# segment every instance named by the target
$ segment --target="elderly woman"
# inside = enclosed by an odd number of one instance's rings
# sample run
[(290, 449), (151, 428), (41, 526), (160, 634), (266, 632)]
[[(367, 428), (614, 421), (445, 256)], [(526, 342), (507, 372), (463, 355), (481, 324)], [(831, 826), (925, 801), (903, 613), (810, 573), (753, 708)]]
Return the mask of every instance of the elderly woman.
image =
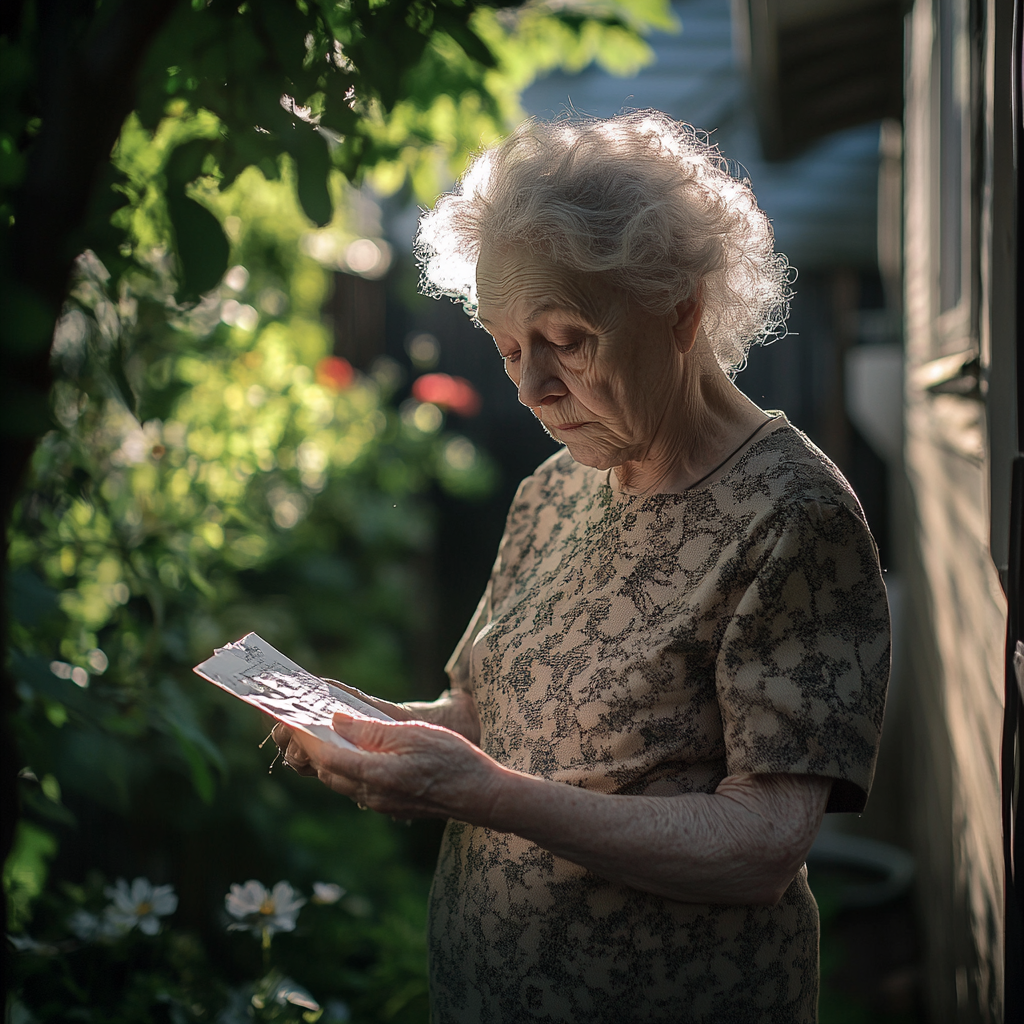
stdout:
[(434, 1022), (809, 1022), (816, 1019), (818, 922), (803, 863), (825, 812), (862, 810), (873, 773), (888, 673), (888, 614), (876, 551), (857, 499), (833, 464), (779, 413), (761, 411), (731, 381), (750, 344), (778, 331), (787, 309), (789, 269), (749, 188), (691, 128), (652, 111), (601, 120), (528, 123), (473, 163), (459, 186), (422, 219), (418, 242), (427, 291), (458, 297), (492, 337), (521, 401), (564, 448), (520, 485), (483, 599), (447, 667), (451, 688), (434, 703), (379, 706), (400, 721), (385, 723), (338, 715), (334, 727), (360, 750), (313, 748), (277, 727), (288, 761), (361, 805), (399, 817), (449, 818), (431, 895), (430, 966)]

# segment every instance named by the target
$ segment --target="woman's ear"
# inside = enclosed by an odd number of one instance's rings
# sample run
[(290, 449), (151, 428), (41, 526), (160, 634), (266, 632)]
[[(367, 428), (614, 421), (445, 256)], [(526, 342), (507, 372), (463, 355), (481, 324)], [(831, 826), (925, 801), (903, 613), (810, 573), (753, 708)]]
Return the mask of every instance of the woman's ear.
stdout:
[(701, 321), (703, 310), (701, 293), (699, 289), (694, 296), (677, 304), (674, 311), (676, 319), (672, 329), (673, 337), (677, 348), (681, 354), (688, 354), (694, 346)]

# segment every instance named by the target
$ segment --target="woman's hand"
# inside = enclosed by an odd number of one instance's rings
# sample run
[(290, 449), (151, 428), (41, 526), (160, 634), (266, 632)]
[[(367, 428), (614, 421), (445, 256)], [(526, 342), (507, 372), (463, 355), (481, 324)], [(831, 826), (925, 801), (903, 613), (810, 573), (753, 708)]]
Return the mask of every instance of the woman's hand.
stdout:
[(438, 699), (429, 702), (419, 701), (396, 704), (367, 694), (347, 684), (334, 680), (325, 681), (349, 693), (378, 710), (382, 711), (397, 721), (425, 721), (454, 731), (478, 744), (480, 730), (474, 697), (467, 692), (460, 690), (446, 690)]
[(357, 698), (361, 701), (399, 721), (418, 720), (423, 717), (416, 709), (416, 705), (397, 704), (366, 693), (348, 684), (332, 679), (324, 679), (327, 683)]
[[(278, 748), (278, 753), (285, 765), (301, 775), (308, 776), (316, 776), (316, 770), (310, 766), (307, 754), (299, 739), (299, 733), (282, 723), (278, 722), (273, 725), (271, 736)], [(276, 763), (276, 758), (271, 767)]]
[(334, 731), (357, 746), (357, 751), (335, 746), (292, 732), (285, 753), (287, 761), (302, 774), (315, 774), (332, 790), (355, 801), (360, 806), (401, 818), (435, 817), (477, 821), (488, 816), (505, 770), (473, 744), (453, 730), (422, 721), (385, 722), (337, 713), (334, 717)]
[(662, 797), (604, 794), (535, 777), (503, 767), (458, 733), (424, 721), (384, 722), (337, 713), (334, 718), (335, 731), (361, 749), (348, 751), (299, 733), (290, 734), (284, 756), (299, 773), (318, 776), (325, 785), (361, 805), (400, 818), (427, 817), (452, 818), (520, 836), (603, 877), (678, 901), (703, 903), (772, 904), (779, 899), (802, 864), (817, 831), (831, 787), (830, 779), (807, 776), (745, 774), (726, 777), (714, 793)]
[[(464, 691), (456, 690), (445, 691), (436, 701), (398, 704), (369, 695), (347, 684), (328, 678), (328, 683), (343, 690), (400, 722), (421, 721), (441, 726), (457, 733), (475, 744), (479, 739), (479, 721), (473, 696)], [(273, 726), (271, 734), (286, 764), (301, 775), (315, 775), (317, 770), (309, 768), (307, 752), (293, 730), (282, 723)]]

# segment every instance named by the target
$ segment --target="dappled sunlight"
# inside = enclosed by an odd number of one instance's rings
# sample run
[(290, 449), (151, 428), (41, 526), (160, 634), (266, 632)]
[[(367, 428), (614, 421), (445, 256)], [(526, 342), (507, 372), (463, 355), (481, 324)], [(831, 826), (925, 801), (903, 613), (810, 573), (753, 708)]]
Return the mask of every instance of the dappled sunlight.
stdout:
[[(369, 260), (369, 242), (336, 225), (310, 235), (286, 172), (277, 182), (250, 168), (217, 200), (230, 225), (235, 258), (218, 287), (153, 331), (153, 313), (166, 302), (167, 265), (157, 248), (149, 260), (151, 275), (129, 275), (117, 296), (109, 294), (109, 272), (93, 255), (82, 257), (73, 299), (55, 331), (54, 360), (63, 373), (54, 392), (54, 411), (63, 428), (45, 437), (35, 459), (36, 489), (49, 496), (11, 536), (12, 567), (35, 566), (58, 592), (59, 607), (74, 625), (61, 642), (61, 656), (75, 674), (90, 673), (90, 652), (100, 650), (100, 634), (123, 618), (125, 606), (138, 599), (159, 622), (171, 594), (195, 593), (213, 601), (222, 569), (253, 569), (280, 557), (297, 543), (294, 536), (326, 496), (372, 481), (397, 496), (422, 491), (434, 477), (451, 490), (470, 493), (489, 487), (490, 468), (471, 443), (444, 433), (446, 411), (469, 415), (480, 403), (470, 384), (452, 379), (434, 402), (417, 402), (411, 417), (391, 407), (388, 375), (365, 376), (330, 351), (333, 339), (319, 316), (331, 279), (322, 259), (303, 254), (311, 237), (338, 254)], [(169, 144), (170, 127), (152, 137), (130, 122), (118, 156), (152, 173), (152, 151)], [(62, 482), (74, 462), (96, 483), (75, 497), (64, 497)], [(140, 651), (131, 644), (111, 655), (121, 679)], [(109, 356), (131, 334), (139, 353), (118, 366)], [(363, 226), (373, 220), (375, 208), (350, 197), (347, 208)], [(149, 213), (136, 210), (135, 238), (143, 242)]]
[[(25, 22), (0, 40), (9, 51), (10, 122), (0, 136), (0, 247), (18, 285), (1, 296), (14, 355), (7, 420), (25, 453), (13, 478), (26, 478), (9, 523), (10, 674), (18, 696), (11, 724), (19, 759), (17, 834), (5, 872), (16, 990), (9, 1012), (19, 1020), (271, 1020), (408, 1024), (426, 1017), (425, 870), (420, 833), (329, 803), (320, 787), (269, 769), (259, 724), (226, 708), (223, 695), (195, 679), (189, 667), (225, 641), (256, 628), (319, 673), (350, 679), (392, 701), (410, 700), (430, 657), (435, 509), (450, 498), (486, 498), (498, 475), (486, 452), (458, 433), (458, 418), (476, 414), (481, 399), (465, 381), (438, 378), (421, 397), (406, 397), (407, 369), (388, 357), (364, 359), (341, 345), (345, 282), (383, 294), (385, 276), (404, 272), (384, 229), (380, 197), (397, 193), (431, 200), (482, 140), (494, 140), (518, 114), (517, 90), (554, 66), (640, 65), (650, 51), (628, 28), (665, 22), (667, 5), (651, 0), (618, 15), (554, 14), (544, 5), (506, 13), (428, 2), (419, 21), (394, 2), (321, 7), (258, 0), (235, 7), (174, 2), (137, 21), (138, 37), (113, 31), (133, 5)], [(56, 28), (72, 66), (91, 69), (78, 89), (44, 88)], [(411, 340), (408, 354), (417, 374), (437, 368), (441, 343), (424, 333)]]

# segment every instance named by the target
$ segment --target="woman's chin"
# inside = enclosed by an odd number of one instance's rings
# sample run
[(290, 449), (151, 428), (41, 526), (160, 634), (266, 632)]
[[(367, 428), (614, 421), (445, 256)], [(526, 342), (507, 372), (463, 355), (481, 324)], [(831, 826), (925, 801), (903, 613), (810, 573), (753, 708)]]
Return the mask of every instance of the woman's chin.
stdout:
[(555, 438), (567, 448), (574, 461), (580, 464), (596, 470), (609, 470), (620, 465), (625, 461), (620, 452), (611, 452), (582, 443), (575, 442), (573, 438), (562, 437)]

